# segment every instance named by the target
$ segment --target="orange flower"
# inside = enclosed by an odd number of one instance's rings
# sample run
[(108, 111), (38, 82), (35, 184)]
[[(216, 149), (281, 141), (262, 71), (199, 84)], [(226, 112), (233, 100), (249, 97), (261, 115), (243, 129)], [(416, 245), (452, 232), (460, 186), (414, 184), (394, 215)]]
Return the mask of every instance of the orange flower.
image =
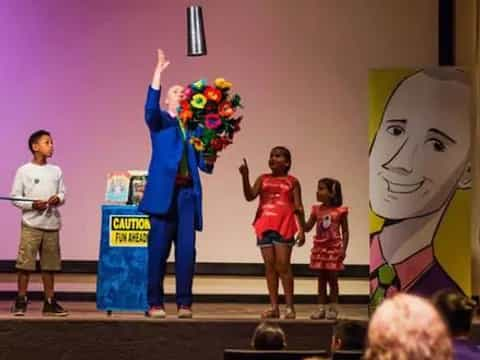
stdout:
[(193, 112), (191, 110), (183, 108), (181, 112), (180, 111), (179, 117), (183, 122), (184, 123), (185, 123), (192, 118), (193, 114)]
[(231, 116), (232, 116), (235, 111), (232, 107), (230, 102), (226, 101), (224, 102), (223, 102), (219, 105), (218, 112), (221, 117), (225, 117), (227, 118)]
[(220, 90), (208, 86), (204, 91), (204, 95), (205, 95), (207, 99), (218, 103), (221, 99), (222, 98), (222, 94)]

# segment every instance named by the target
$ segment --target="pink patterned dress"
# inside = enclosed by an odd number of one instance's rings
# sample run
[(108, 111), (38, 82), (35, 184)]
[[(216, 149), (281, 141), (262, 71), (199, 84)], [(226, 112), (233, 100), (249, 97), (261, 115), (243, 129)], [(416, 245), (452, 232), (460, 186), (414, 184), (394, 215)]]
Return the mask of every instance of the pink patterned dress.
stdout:
[(313, 245), (311, 252), (310, 268), (314, 270), (331, 270), (336, 271), (343, 270), (344, 266), (341, 258), (343, 243), (341, 232), (341, 224), (342, 220), (348, 213), (348, 208), (343, 206), (337, 207), (330, 207), (322, 205), (316, 205), (312, 207), (312, 213), (316, 219), (316, 234), (314, 238)]
[(269, 174), (265, 174), (261, 176), (260, 202), (254, 222), (254, 227), (257, 235), (260, 239), (266, 231), (276, 231), (286, 240), (294, 237), (298, 229), (295, 214), (295, 209), (293, 195), (293, 191), (296, 180), (297, 181), (295, 177), (289, 175), (285, 177), (275, 177)]

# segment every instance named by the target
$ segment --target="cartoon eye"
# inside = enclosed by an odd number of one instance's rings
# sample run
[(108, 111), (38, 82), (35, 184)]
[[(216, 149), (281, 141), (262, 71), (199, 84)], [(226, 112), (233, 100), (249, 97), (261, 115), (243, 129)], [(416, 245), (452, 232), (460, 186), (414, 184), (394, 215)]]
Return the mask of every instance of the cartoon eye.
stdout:
[(394, 136), (399, 136), (405, 133), (405, 129), (401, 126), (397, 125), (391, 125), (387, 127), (386, 131), (390, 134)]
[(445, 143), (440, 140), (433, 138), (426, 140), (427, 145), (428, 143), (432, 144), (434, 151), (439, 152), (444, 152), (446, 151), (448, 147)]

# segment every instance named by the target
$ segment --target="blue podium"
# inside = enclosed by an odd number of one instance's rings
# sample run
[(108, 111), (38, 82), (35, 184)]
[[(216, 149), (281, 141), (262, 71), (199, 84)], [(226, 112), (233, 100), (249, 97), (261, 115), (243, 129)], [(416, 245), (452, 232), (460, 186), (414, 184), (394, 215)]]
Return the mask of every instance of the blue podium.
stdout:
[(137, 211), (137, 206), (123, 205), (102, 205), (101, 237), (97, 277), (97, 291), (96, 295), (97, 309), (105, 311), (109, 314), (113, 311), (147, 311), (148, 307), (147, 300), (147, 294), (148, 232), (150, 228), (149, 217)]

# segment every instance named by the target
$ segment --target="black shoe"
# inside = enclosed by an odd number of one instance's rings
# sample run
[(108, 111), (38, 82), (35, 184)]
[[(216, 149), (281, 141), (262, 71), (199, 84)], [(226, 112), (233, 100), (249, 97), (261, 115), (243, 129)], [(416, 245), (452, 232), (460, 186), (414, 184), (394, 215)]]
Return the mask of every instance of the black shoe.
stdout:
[(48, 299), (44, 301), (44, 303), (42, 313), (45, 316), (67, 316), (69, 312), (65, 310), (62, 306), (58, 304), (54, 298), (50, 299)]
[(14, 303), (11, 308), (11, 313), (15, 316), (24, 316), (26, 312), (27, 308), (27, 305), (28, 301), (26, 296), (17, 296)]

